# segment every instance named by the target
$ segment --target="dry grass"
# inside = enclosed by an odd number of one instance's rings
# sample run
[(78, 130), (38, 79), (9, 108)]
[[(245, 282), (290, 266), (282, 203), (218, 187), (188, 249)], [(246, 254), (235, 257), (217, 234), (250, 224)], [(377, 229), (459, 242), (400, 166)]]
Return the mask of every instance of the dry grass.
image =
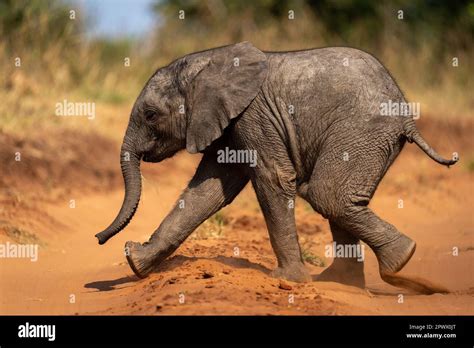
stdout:
[(217, 239), (223, 237), (224, 230), (226, 225), (228, 225), (228, 219), (222, 212), (218, 212), (212, 216), (207, 220), (200, 226), (191, 234), (190, 239), (198, 240)]
[[(0, 82), (0, 128), (10, 132), (25, 132), (29, 129), (41, 127), (68, 127), (93, 128), (114, 138), (120, 139), (124, 131), (116, 128), (116, 124), (123, 125), (122, 118), (127, 118), (134, 100), (149, 76), (159, 67), (186, 53), (245, 40), (250, 41), (263, 50), (290, 50), (343, 44), (340, 38), (332, 37), (309, 11), (300, 11), (297, 20), (270, 20), (264, 25), (257, 24), (253, 16), (243, 13), (236, 18), (225, 19), (225, 30), (200, 31), (184, 25), (182, 21), (168, 19), (159, 31), (159, 41), (155, 36), (152, 46), (147, 50), (135, 43), (125, 42), (91, 42), (84, 39), (81, 33), (73, 30), (68, 26), (64, 34), (48, 43), (48, 17), (35, 22), (35, 27), (26, 24), (17, 31), (14, 47), (0, 42), (0, 61), (4, 78)], [(410, 101), (420, 102), (422, 112), (441, 118), (472, 118), (474, 111), (474, 87), (468, 62), (472, 54), (472, 47), (468, 51), (450, 53), (437, 64), (433, 63), (433, 45), (429, 41), (418, 47), (409, 47), (403, 39), (414, 34), (407, 31), (399, 21), (390, 19), (385, 27), (383, 44), (376, 47), (369, 46), (356, 25), (348, 40), (353, 45), (375, 54), (389, 69)], [(54, 105), (64, 100), (85, 102), (95, 102), (99, 119), (94, 122), (59, 118), (54, 116)], [(32, 31), (38, 34), (45, 43), (33, 48), (30, 42)], [(452, 57), (459, 58), (459, 67), (452, 67)], [(21, 58), (21, 67), (15, 67), (15, 57)], [(123, 62), (127, 56), (132, 64), (128, 68)]]

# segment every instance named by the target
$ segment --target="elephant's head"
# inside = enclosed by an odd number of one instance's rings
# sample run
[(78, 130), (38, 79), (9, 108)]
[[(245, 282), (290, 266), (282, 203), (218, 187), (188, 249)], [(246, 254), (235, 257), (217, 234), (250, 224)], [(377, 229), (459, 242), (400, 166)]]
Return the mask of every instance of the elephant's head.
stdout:
[(256, 96), (266, 76), (267, 70), (266, 55), (247, 42), (246, 42), (187, 55), (159, 70), (150, 78), (134, 104), (121, 149), (121, 165), (125, 186), (125, 197), (118, 215), (109, 227), (96, 235), (100, 245), (122, 230), (129, 223), (137, 208), (141, 193), (141, 182), (140, 163), (141, 159), (147, 162), (159, 162), (172, 156), (177, 152), (185, 148), (191, 153), (200, 152), (222, 135), (224, 130), (231, 120), (243, 112)]

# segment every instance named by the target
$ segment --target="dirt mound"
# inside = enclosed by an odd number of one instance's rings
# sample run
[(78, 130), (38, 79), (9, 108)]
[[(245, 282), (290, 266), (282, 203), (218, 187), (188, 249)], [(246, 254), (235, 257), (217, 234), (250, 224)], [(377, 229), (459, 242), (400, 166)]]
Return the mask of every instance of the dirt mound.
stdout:
[(21, 243), (25, 236), (38, 240), (42, 240), (35, 231), (42, 226), (64, 225), (45, 211), (43, 204), (47, 202), (61, 202), (73, 206), (79, 190), (81, 194), (110, 190), (118, 186), (122, 181), (118, 164), (119, 148), (115, 143), (94, 133), (85, 133), (67, 129), (40, 129), (20, 135), (6, 133), (0, 130), (0, 161), (2, 165), (0, 179), (0, 232), (12, 239)]
[(82, 133), (74, 130), (62, 129), (41, 130), (23, 135), (11, 135), (0, 130), (0, 160), (2, 164), (2, 174), (0, 178), (0, 188), (4, 191), (15, 190), (23, 192), (49, 193), (56, 190), (61, 190), (64, 194), (80, 187), (81, 191), (111, 189), (121, 182), (120, 174), (117, 170), (118, 156), (118, 148), (115, 143), (93, 133)]

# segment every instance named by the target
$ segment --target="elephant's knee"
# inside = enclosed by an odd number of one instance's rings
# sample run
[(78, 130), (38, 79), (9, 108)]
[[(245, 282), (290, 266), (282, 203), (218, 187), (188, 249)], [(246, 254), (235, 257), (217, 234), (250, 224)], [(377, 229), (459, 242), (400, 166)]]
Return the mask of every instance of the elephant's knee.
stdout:
[(331, 198), (331, 191), (321, 185), (309, 185), (306, 189), (304, 198), (310, 203), (313, 209), (324, 217), (324, 218), (329, 219), (337, 209), (335, 200)]
[(328, 219), (338, 220), (343, 219), (352, 219), (352, 217), (360, 214), (369, 203), (371, 198), (370, 195), (364, 192), (359, 192), (355, 193), (348, 188), (340, 187), (334, 185), (334, 182), (319, 181), (316, 183), (305, 187), (304, 193), (306, 197), (303, 197), (312, 205), (313, 209), (319, 213), (324, 217)]
[(364, 214), (364, 212), (367, 208), (368, 203), (361, 203), (363, 202), (355, 203), (349, 196), (343, 196), (345, 197), (334, 198), (334, 200), (325, 204), (322, 208), (324, 210), (325, 218), (336, 221), (342, 221), (351, 224), (357, 221), (360, 216)]

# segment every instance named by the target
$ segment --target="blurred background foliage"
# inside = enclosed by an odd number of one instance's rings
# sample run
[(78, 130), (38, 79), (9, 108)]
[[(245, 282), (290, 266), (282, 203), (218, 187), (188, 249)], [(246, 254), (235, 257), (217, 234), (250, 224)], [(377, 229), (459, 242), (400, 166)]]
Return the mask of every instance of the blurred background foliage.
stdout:
[[(155, 30), (147, 37), (136, 39), (123, 38), (119, 39), (92, 38), (85, 33), (91, 24), (76, 2), (54, 0), (0, 0), (0, 63), (2, 67), (2, 78), (0, 82), (0, 96), (3, 100), (0, 113), (2, 119), (13, 119), (17, 113), (31, 115), (53, 109), (47, 101), (52, 98), (56, 100), (65, 94), (111, 104), (123, 104), (132, 102), (150, 75), (158, 68), (187, 53), (246, 40), (265, 51), (292, 50), (328, 46), (349, 46), (362, 49), (373, 54), (387, 66), (410, 100), (422, 103), (422, 110), (432, 112), (440, 117), (472, 116), (474, 107), (474, 89), (472, 77), (474, 25), (474, 0), (396, 0), (392, 1), (350, 0), (156, 0), (150, 8), (156, 16)], [(15, 66), (16, 57), (21, 58), (21, 69)], [(453, 67), (453, 57), (458, 58), (459, 66)], [(124, 60), (127, 56), (130, 60), (130, 67), (125, 66)], [(71, 19), (71, 10), (75, 10), (75, 19)], [(184, 19), (180, 19), (180, 11), (184, 11)]]

